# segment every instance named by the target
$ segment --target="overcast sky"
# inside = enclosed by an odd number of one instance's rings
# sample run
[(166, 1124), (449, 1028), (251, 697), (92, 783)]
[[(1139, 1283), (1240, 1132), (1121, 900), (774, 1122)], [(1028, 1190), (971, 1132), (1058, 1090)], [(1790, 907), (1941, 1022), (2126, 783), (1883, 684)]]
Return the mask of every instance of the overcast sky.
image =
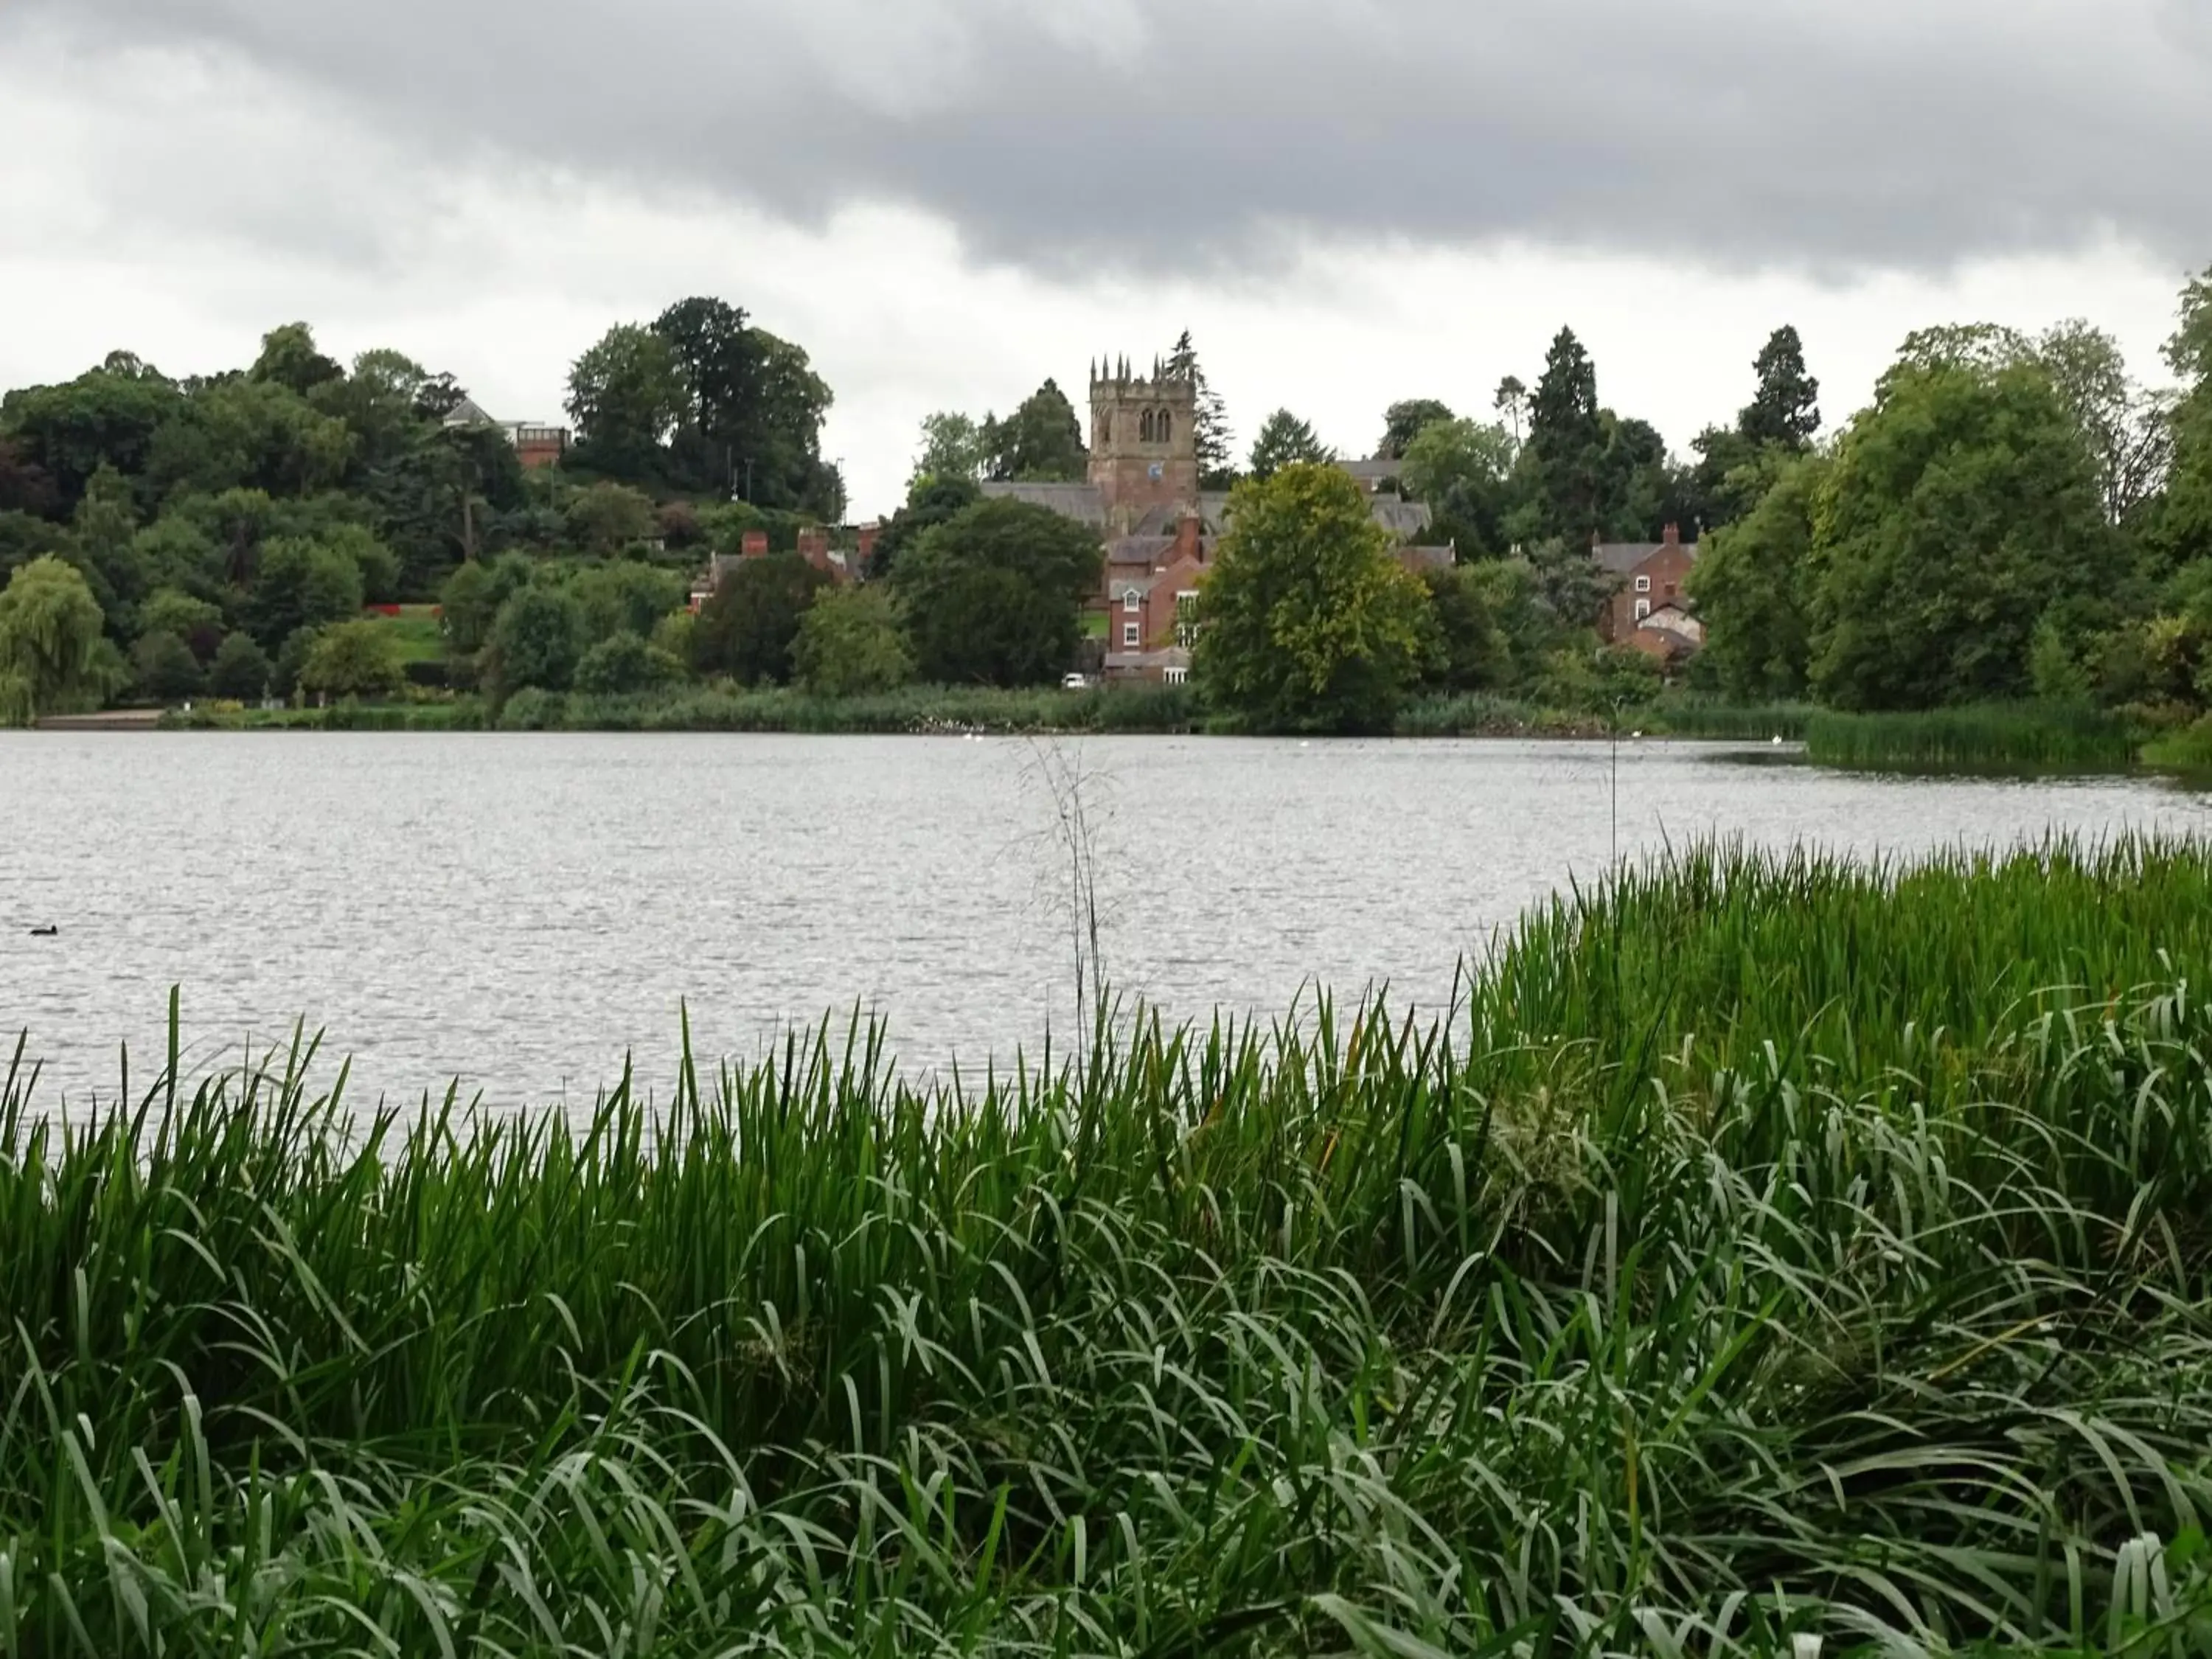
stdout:
[(1245, 443), (1268, 410), (1287, 404), (1343, 450), (1368, 451), (1389, 401), (1425, 395), (1484, 412), (1503, 374), (1534, 380), (1552, 334), (1571, 323), (1595, 354), (1605, 402), (1656, 422), (1677, 447), (1747, 400), (1751, 357), (1776, 324), (1798, 325), (1832, 420), (1856, 407), (1905, 331), (1935, 321), (1992, 319), (2032, 327), (2082, 314), (2113, 331), (2150, 377), (2184, 273), (2212, 264), (2212, 0), (0, 0), (0, 386), (68, 376), (123, 347), (177, 374), (243, 363), (267, 326), (304, 318), (336, 356), (387, 344), (454, 374), (501, 417), (556, 416), (568, 362), (613, 321), (647, 319), (676, 297), (718, 294), (807, 349), (838, 396), (825, 440), (866, 515), (896, 506), (926, 411), (1010, 407), (1048, 374), (1075, 388), (1096, 354), (1149, 359), (1188, 326)]

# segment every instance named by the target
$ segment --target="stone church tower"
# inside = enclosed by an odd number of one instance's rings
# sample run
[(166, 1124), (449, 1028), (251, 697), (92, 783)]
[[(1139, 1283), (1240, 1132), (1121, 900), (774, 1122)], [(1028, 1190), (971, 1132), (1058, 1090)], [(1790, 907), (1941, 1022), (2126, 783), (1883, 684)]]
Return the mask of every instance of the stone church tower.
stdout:
[(1169, 378), (1157, 362), (1151, 378), (1134, 378), (1125, 358), (1119, 364), (1093, 365), (1091, 376), (1091, 427), (1089, 478), (1098, 494), (1109, 536), (1127, 536), (1153, 509), (1167, 508), (1170, 518), (1199, 510), (1200, 483), (1195, 443), (1196, 387), (1188, 381)]

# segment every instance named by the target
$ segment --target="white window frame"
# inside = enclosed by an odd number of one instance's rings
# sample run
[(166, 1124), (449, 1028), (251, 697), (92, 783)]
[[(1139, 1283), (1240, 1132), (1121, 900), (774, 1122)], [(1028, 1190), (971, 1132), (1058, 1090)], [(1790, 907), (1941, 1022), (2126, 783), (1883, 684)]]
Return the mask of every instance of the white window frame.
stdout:
[(1122, 608), (1125, 613), (1135, 614), (1140, 611), (1142, 600), (1140, 591), (1133, 586), (1126, 589), (1123, 595)]
[(1650, 601), (1647, 599), (1638, 599), (1635, 601), (1633, 615), (1636, 622), (1641, 623), (1652, 614), (1653, 607)]
[(1186, 666), (1168, 666), (1164, 671), (1163, 676), (1164, 683), (1169, 684), (1182, 684), (1187, 682), (1189, 671)]
[(1636, 576), (1634, 583), (1635, 592), (1638, 593), (1650, 593), (1652, 590), (1652, 579), (1647, 574)]
[(1141, 649), (1141, 624), (1134, 621), (1123, 623), (1122, 636), (1122, 646), (1125, 650)]
[(1187, 649), (1194, 644), (1196, 634), (1196, 607), (1198, 597), (1196, 590), (1179, 590), (1176, 596), (1176, 614), (1175, 638), (1177, 645)]

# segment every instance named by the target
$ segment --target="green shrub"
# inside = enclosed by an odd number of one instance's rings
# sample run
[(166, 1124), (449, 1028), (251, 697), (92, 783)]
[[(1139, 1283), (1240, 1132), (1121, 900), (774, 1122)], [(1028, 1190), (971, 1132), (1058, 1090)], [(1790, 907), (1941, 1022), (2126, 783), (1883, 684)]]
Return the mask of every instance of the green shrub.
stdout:
[(267, 695), (275, 669), (270, 659), (251, 635), (240, 630), (223, 637), (210, 669), (209, 688), (216, 696), (255, 703)]
[(573, 678), (576, 691), (589, 696), (617, 696), (643, 692), (677, 683), (684, 678), (684, 665), (633, 632), (620, 631), (587, 650), (579, 661)]
[(497, 726), (502, 731), (529, 732), (558, 729), (564, 722), (568, 702), (562, 694), (529, 685), (507, 697), (500, 706)]
[(200, 694), (205, 685), (205, 674), (188, 644), (174, 634), (159, 630), (143, 635), (131, 650), (131, 665), (139, 693), (149, 700), (161, 702), (179, 702)]

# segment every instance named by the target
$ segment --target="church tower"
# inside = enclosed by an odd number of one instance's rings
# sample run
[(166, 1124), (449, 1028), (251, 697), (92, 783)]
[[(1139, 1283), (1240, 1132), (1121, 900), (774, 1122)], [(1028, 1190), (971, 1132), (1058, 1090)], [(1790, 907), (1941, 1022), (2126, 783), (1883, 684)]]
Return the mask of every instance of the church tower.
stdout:
[(1169, 377), (1157, 361), (1150, 378), (1135, 376), (1125, 359), (1092, 367), (1091, 380), (1091, 420), (1090, 480), (1099, 493), (1109, 536), (1125, 536), (1154, 508), (1170, 508), (1170, 517), (1197, 511), (1200, 495), (1195, 438), (1196, 388), (1191, 382)]

